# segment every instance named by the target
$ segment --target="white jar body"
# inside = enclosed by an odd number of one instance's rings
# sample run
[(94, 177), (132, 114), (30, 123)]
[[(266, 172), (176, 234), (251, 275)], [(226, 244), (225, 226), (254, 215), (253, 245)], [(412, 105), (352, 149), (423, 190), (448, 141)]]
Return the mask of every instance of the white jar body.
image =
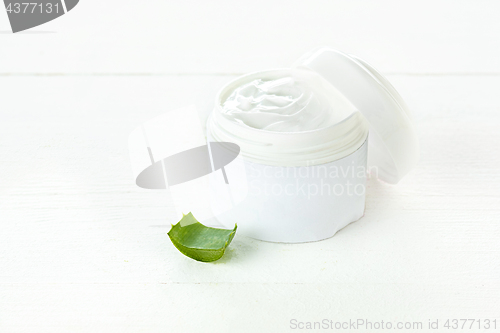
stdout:
[[(228, 210), (216, 216), (219, 223), (228, 228), (234, 227), (237, 222), (239, 234), (266, 241), (292, 243), (316, 241), (331, 237), (348, 224), (357, 220), (363, 216), (365, 203), (367, 149), (367, 140), (355, 152), (339, 160), (320, 165), (292, 167), (273, 166), (244, 161), (247, 185), (246, 197)], [(218, 200), (226, 200), (219, 193), (226, 191), (226, 185), (219, 181), (210, 183), (211, 200), (215, 208), (224, 204)]]
[(290, 74), (290, 69), (277, 69), (248, 74), (234, 80), (223, 87), (216, 97), (215, 108), (207, 123), (207, 137), (209, 142), (233, 142), (241, 148), (240, 155), (225, 169), (230, 182), (225, 182), (216, 175), (212, 175), (209, 187), (212, 211), (219, 223), (228, 228), (233, 228), (236, 222), (240, 234), (267, 241), (292, 243), (316, 241), (331, 237), (339, 230), (348, 224), (359, 219), (364, 214), (368, 126), (365, 119), (349, 101), (335, 88), (321, 78), (315, 83), (328, 91), (330, 108), (339, 115), (338, 120), (323, 127), (301, 131), (279, 132), (256, 128), (228, 119), (222, 105), (233, 90), (253, 80), (261, 78), (273, 80)]

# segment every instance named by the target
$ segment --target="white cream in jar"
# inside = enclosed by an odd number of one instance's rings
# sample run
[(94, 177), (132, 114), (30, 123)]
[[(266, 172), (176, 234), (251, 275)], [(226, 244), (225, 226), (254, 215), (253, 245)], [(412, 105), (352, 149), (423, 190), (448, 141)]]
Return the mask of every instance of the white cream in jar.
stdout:
[(208, 122), (208, 136), (210, 140), (221, 142), (232, 142), (240, 145), (242, 158), (251, 162), (277, 166), (306, 166), (322, 164), (337, 160), (354, 152), (367, 140), (368, 128), (365, 119), (347, 99), (333, 86), (317, 73), (304, 69), (288, 68), (257, 72), (243, 76), (227, 84), (218, 94), (215, 109)]
[(307, 70), (291, 69), (281, 73), (276, 78), (271, 75), (266, 78), (256, 78), (235, 88), (222, 104), (222, 114), (227, 118), (252, 128), (277, 132), (300, 132), (324, 128), (336, 124), (351, 114), (353, 110), (336, 107), (338, 92), (327, 82), (316, 73)]

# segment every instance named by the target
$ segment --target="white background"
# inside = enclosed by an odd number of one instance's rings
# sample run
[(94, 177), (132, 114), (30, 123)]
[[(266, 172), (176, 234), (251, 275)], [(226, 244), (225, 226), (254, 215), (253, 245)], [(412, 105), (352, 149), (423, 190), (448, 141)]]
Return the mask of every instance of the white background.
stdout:
[[(291, 318), (303, 321), (366, 319), (373, 321), (422, 321), (425, 329), (429, 319), (438, 319), (441, 326), (447, 318), (496, 319), (500, 331), (500, 176), (499, 172), (500, 70), (500, 1), (372, 1), (350, 0), (328, 1), (154, 1), (82, 0), (72, 11), (58, 19), (20, 34), (11, 34), (6, 12), (0, 9), (0, 332), (288, 332)], [(306, 51), (326, 44), (364, 59), (388, 77), (412, 109), (418, 129), (422, 152), (420, 165), (395, 187), (372, 180), (368, 183), (366, 215), (326, 241), (295, 245), (267, 243), (236, 236), (224, 258), (208, 265), (185, 258), (173, 246), (166, 235), (175, 212), (166, 192), (141, 190), (133, 184), (126, 143), (130, 131), (145, 120), (172, 109), (194, 103), (207, 113), (217, 90), (235, 76), (252, 71), (288, 66)]]

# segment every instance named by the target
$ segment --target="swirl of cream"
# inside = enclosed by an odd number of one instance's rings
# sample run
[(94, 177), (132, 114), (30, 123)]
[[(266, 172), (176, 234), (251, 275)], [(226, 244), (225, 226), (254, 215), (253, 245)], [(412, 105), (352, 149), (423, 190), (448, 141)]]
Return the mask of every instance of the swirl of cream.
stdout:
[(222, 113), (226, 118), (253, 128), (269, 131), (280, 132), (300, 132), (314, 130), (336, 124), (347, 116), (342, 110), (335, 110), (335, 97), (338, 93), (332, 91), (333, 87), (316, 73), (307, 70), (289, 69), (285, 74), (277, 77), (270, 77), (254, 79), (235, 88), (222, 104)]

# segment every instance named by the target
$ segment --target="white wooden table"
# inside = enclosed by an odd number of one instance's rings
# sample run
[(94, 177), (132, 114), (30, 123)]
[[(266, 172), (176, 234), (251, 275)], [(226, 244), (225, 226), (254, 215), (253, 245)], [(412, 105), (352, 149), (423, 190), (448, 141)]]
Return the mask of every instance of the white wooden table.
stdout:
[[(374, 322), (422, 322), (426, 332), (429, 319), (442, 325), (447, 318), (495, 319), (500, 331), (500, 131), (500, 82), (499, 1), (310, 1), (193, 2), (85, 0), (66, 16), (22, 34), (10, 35), (6, 13), (0, 10), (0, 263), (0, 332), (294, 332), (291, 322), (367, 320)], [(227, 81), (245, 72), (289, 65), (304, 52), (319, 45), (329, 45), (367, 60), (387, 76), (411, 107), (419, 132), (422, 162), (396, 187), (369, 180), (365, 216), (326, 241), (294, 245), (265, 243), (237, 235), (223, 259), (210, 265), (184, 258), (173, 246), (166, 235), (175, 212), (166, 192), (141, 190), (133, 184), (127, 149), (128, 133), (140, 123), (160, 113), (193, 103), (207, 114), (216, 91)]]

